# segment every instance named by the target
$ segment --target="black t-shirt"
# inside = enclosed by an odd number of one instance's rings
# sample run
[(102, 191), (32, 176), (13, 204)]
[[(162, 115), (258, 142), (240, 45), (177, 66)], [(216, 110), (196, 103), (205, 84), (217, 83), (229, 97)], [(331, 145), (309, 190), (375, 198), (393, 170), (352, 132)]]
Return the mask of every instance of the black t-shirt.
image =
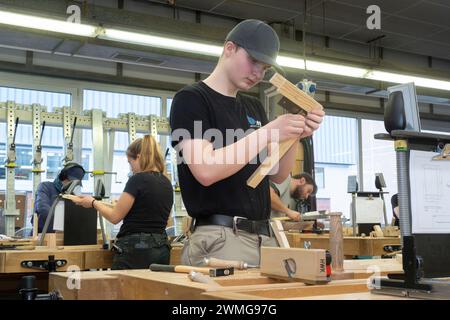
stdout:
[[(172, 147), (176, 147), (186, 133), (190, 138), (210, 140), (215, 150), (235, 142), (269, 122), (259, 100), (249, 96), (238, 94), (236, 98), (222, 95), (201, 82), (186, 87), (176, 93), (172, 103), (170, 121), (172, 132)], [(253, 220), (261, 220), (270, 218), (270, 205), (269, 180), (266, 176), (261, 183), (254, 189), (248, 186), (246, 182), (264, 159), (265, 149), (259, 156), (233, 175), (206, 187), (200, 184), (192, 174), (187, 164), (183, 161), (179, 161), (178, 168), (178, 173), (183, 201), (190, 216), (195, 217), (208, 216), (214, 214), (221, 214), (231, 216), (241, 216)], [(227, 129), (232, 132), (236, 129), (240, 129), (241, 135), (227, 140)], [(201, 121), (201, 128), (195, 126), (194, 121)], [(223, 139), (213, 134), (221, 132)], [(178, 156), (180, 160), (183, 159), (180, 151)]]
[(127, 182), (124, 191), (133, 196), (135, 200), (130, 210), (123, 220), (118, 237), (133, 233), (164, 233), (173, 203), (173, 191), (172, 186), (168, 178), (161, 173), (153, 172), (142, 172), (133, 175)]

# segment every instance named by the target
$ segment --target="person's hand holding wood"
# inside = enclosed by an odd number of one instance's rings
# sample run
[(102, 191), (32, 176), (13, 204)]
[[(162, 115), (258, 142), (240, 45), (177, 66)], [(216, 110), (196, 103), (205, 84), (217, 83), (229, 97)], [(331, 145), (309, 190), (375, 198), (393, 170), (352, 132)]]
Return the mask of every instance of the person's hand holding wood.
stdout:
[[(279, 74), (277, 72), (269, 81), (276, 87), (278, 92), (284, 97), (282, 104), (287, 109), (294, 112), (298, 109), (297, 114), (287, 114), (281, 116), (269, 123), (269, 129), (271, 124), (279, 130), (278, 139), (278, 143), (275, 142), (275, 148), (271, 147), (270, 154), (263, 162), (247, 181), (247, 185), (251, 187), (256, 188), (263, 179), (269, 173), (292, 146), (301, 139), (312, 135), (314, 131), (318, 129), (322, 121), (325, 114), (322, 105)], [(304, 125), (300, 124), (304, 121)]]

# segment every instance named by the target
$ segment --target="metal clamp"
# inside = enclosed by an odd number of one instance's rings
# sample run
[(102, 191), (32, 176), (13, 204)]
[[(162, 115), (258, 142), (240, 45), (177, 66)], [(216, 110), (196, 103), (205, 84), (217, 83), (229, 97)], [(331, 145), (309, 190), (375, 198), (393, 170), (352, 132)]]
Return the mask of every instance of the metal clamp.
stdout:
[(41, 270), (46, 270), (50, 272), (54, 272), (58, 268), (65, 266), (67, 264), (67, 260), (63, 259), (59, 259), (55, 260), (53, 255), (48, 257), (48, 260), (25, 260), (21, 262), (21, 266), (24, 268), (36, 269)]
[(247, 220), (247, 218), (245, 217), (238, 216), (234, 216), (233, 219), (233, 233), (236, 235), (238, 235), (237, 227), (238, 219)]
[(396, 252), (401, 250), (401, 246), (399, 245), (386, 245), (383, 247), (383, 251), (389, 253)]

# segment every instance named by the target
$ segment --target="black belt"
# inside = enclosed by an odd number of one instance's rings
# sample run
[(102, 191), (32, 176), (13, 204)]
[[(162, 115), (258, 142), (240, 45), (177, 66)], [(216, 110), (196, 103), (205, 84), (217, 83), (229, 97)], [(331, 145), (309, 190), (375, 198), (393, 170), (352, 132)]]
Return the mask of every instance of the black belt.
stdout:
[(249, 220), (245, 218), (237, 216), (233, 217), (219, 214), (209, 215), (211, 216), (197, 218), (193, 219), (191, 227), (191, 231), (194, 231), (196, 226), (213, 225), (218, 225), (226, 227), (232, 228), (235, 234), (237, 230), (240, 230), (255, 234), (265, 235), (270, 237), (271, 235), (269, 221), (267, 220)]

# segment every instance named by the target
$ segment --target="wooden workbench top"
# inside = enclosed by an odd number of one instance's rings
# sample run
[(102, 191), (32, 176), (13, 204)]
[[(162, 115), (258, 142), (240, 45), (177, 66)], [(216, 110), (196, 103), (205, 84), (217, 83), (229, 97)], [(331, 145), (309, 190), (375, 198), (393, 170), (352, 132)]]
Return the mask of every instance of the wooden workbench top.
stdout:
[[(235, 272), (233, 276), (210, 278), (210, 283), (200, 283), (191, 281), (185, 273), (153, 272), (149, 270), (131, 270), (109, 271), (83, 272), (77, 274), (66, 272), (51, 273), (49, 279), (49, 290), (59, 290), (65, 299), (177, 299), (307, 299), (325, 296), (338, 299), (341, 294), (343, 299), (383, 299), (383, 296), (372, 297), (367, 286), (367, 278), (373, 274), (367, 271), (368, 265), (376, 266), (386, 271), (390, 268), (394, 271), (401, 271), (401, 265), (396, 259), (391, 259), (390, 263), (382, 262), (377, 259), (373, 259), (364, 263), (356, 262), (347, 262), (348, 273), (359, 273), (365, 277), (356, 276), (349, 280), (334, 280), (325, 285), (308, 285), (298, 282), (289, 282), (285, 280), (274, 279), (261, 275), (258, 269), (253, 269)], [(66, 286), (72, 278), (79, 282), (79, 288), (70, 289)]]

